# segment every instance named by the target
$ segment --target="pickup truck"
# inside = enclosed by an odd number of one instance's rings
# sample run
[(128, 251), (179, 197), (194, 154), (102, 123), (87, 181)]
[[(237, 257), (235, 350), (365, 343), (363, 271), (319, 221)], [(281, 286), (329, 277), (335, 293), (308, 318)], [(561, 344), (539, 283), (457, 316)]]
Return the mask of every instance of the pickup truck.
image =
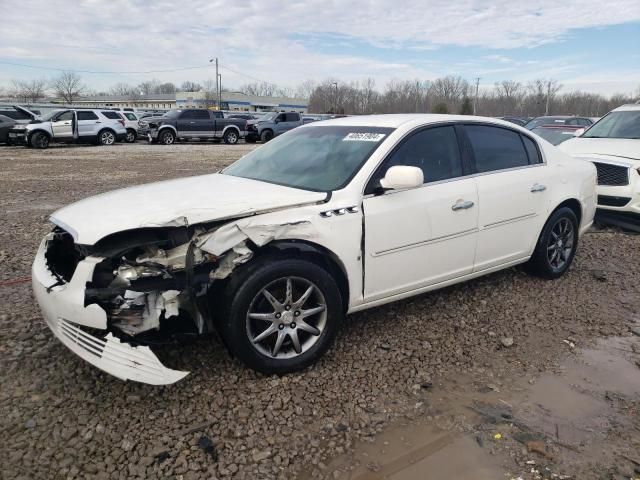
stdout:
[(296, 112), (271, 112), (256, 120), (251, 120), (247, 121), (247, 133), (245, 139), (248, 143), (253, 143), (260, 139), (264, 143), (279, 135), (299, 126), (303, 125), (303, 120), (301, 115)]
[(149, 129), (148, 136), (149, 142), (170, 145), (178, 139), (189, 139), (193, 138), (206, 139), (221, 139), (228, 144), (236, 144), (240, 138), (244, 138), (246, 129), (246, 119), (225, 119), (222, 112), (202, 109), (178, 109), (169, 111), (163, 117), (150, 119), (148, 123)]

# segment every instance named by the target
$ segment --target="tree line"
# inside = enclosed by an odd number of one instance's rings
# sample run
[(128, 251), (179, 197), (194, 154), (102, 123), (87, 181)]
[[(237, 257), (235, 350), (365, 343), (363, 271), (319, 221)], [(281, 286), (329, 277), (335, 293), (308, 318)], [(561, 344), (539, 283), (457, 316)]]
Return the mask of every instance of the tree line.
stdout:
[[(294, 87), (282, 87), (269, 82), (257, 82), (241, 85), (236, 91), (250, 95), (292, 97), (308, 99), (310, 113), (358, 114), (411, 113), (454, 113), (493, 116), (534, 116), (558, 114), (570, 114), (586, 116), (600, 116), (623, 103), (632, 103), (640, 99), (640, 85), (633, 94), (616, 94), (609, 96), (579, 91), (560, 92), (563, 86), (555, 79), (535, 79), (525, 83), (511, 80), (496, 82), (492, 88), (480, 88), (459, 76), (445, 76), (431, 81), (415, 80), (391, 80), (378, 90), (372, 78), (345, 83), (331, 77), (321, 82), (307, 80)], [(7, 93), (20, 102), (33, 103), (43, 99), (49, 92), (69, 105), (84, 96), (119, 95), (134, 101), (146, 95), (155, 94), (171, 94), (181, 91), (202, 92), (205, 100), (210, 100), (213, 105), (217, 96), (216, 82), (211, 79), (199, 82), (187, 80), (178, 85), (154, 79), (141, 82), (135, 85), (119, 82), (106, 91), (96, 91), (89, 88), (78, 74), (72, 71), (65, 71), (50, 79), (36, 79), (28, 81), (13, 80)]]
[(346, 114), (405, 113), (442, 113), (471, 114), (475, 111), (478, 115), (491, 116), (535, 116), (559, 114), (590, 116), (601, 116), (619, 105), (640, 100), (640, 85), (633, 94), (617, 94), (607, 97), (603, 95), (579, 91), (560, 93), (562, 85), (555, 79), (537, 79), (524, 83), (508, 80), (496, 82), (492, 88), (479, 88), (476, 95), (476, 86), (461, 77), (447, 76), (430, 81), (403, 81), (393, 80), (387, 83), (382, 90), (376, 89), (374, 79), (343, 83), (330, 78), (315, 86), (309, 97), (309, 111)]

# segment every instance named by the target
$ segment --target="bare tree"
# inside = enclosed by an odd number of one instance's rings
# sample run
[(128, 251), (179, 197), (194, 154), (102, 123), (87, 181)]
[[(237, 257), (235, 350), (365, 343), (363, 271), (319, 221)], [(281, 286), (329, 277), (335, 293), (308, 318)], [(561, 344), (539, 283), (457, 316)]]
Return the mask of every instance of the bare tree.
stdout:
[(509, 80), (500, 81), (495, 83), (495, 96), (498, 102), (502, 105), (503, 109), (501, 113), (503, 115), (516, 113), (518, 107), (524, 95), (524, 90), (522, 84), (518, 82)]
[(87, 90), (87, 88), (82, 82), (80, 76), (73, 71), (64, 71), (59, 76), (54, 78), (51, 82), (51, 86), (57, 96), (62, 98), (66, 104), (71, 104)]
[(271, 83), (265, 82), (254, 82), (256, 83), (247, 84), (240, 86), (239, 91), (248, 95), (263, 96), (275, 96), (279, 88), (277, 85)]
[(158, 80), (155, 79), (151, 80), (142, 82), (138, 85), (138, 89), (142, 94), (143, 95), (149, 95), (153, 93), (156, 93), (157, 88), (160, 83)]
[(180, 85), (180, 90), (186, 92), (198, 92), (202, 90), (202, 86), (199, 83), (191, 81), (185, 81)]
[(135, 91), (135, 87), (123, 82), (120, 82), (110, 87), (109, 92), (112, 95), (118, 95), (125, 96), (129, 95), (133, 91)]
[(12, 80), (12, 93), (19, 101), (33, 103), (44, 97), (47, 81), (44, 79), (36, 79), (29, 81)]
[(208, 108), (217, 105), (218, 100), (217, 93), (217, 88), (216, 81), (212, 79), (207, 79), (203, 84), (202, 91), (204, 95), (204, 99), (205, 107)]

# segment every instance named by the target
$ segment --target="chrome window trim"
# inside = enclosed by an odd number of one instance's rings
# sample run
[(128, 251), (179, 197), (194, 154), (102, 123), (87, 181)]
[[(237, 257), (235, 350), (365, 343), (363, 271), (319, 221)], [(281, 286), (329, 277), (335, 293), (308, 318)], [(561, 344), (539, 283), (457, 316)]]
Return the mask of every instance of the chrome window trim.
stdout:
[(380, 167), (394, 152), (397, 146), (411, 135), (420, 130), (424, 129), (447, 126), (465, 125), (470, 124), (486, 126), (492, 126), (498, 128), (503, 128), (527, 137), (536, 145), (541, 157), (542, 161), (538, 163), (485, 172), (481, 172), (437, 181), (424, 183), (420, 188), (431, 185), (471, 178), (482, 175), (492, 174), (533, 167), (546, 166), (547, 162), (546, 154), (538, 141), (528, 132), (524, 132), (510, 127), (510, 126), (483, 121), (471, 120), (459, 121), (443, 120), (426, 124), (419, 125), (413, 128), (400, 138), (395, 141), (388, 149), (387, 153), (380, 161), (371, 172), (362, 187), (361, 192), (364, 198), (369, 198), (375, 196), (381, 196), (390, 193), (400, 192), (405, 190), (387, 191), (380, 195), (364, 193), (372, 178)]

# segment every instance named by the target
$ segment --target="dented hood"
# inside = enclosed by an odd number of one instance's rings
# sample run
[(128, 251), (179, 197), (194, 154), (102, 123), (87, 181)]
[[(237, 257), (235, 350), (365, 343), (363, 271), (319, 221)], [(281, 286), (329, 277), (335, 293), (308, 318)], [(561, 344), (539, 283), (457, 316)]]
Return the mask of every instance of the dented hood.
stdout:
[(166, 181), (121, 189), (90, 197), (60, 209), (51, 216), (51, 221), (71, 233), (78, 244), (91, 245), (112, 233), (145, 227), (179, 226), (246, 216), (271, 210), (318, 202), (326, 199), (326, 193), (314, 192), (221, 174), (211, 174)]

